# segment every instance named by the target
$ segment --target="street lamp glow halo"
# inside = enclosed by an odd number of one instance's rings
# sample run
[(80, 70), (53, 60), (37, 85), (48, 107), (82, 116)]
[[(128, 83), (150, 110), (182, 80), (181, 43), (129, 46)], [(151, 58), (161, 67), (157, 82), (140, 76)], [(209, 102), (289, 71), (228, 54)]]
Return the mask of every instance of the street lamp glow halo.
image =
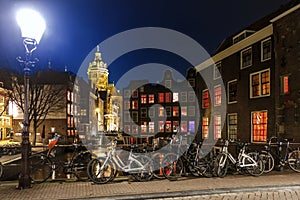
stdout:
[(37, 43), (38, 44), (39, 43), (46, 28), (46, 23), (43, 17), (38, 12), (31, 9), (22, 9), (18, 11), (16, 17), (17, 22), (21, 30), (22, 37), (25, 38), (34, 39)]

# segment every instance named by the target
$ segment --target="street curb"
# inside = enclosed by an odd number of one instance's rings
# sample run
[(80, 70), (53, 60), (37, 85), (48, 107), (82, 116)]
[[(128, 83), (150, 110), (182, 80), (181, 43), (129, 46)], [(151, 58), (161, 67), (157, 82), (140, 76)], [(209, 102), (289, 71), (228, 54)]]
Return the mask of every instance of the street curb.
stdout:
[(197, 196), (207, 195), (222, 194), (235, 193), (248, 192), (265, 191), (276, 190), (281, 190), (296, 189), (300, 189), (300, 185), (288, 185), (284, 186), (264, 186), (259, 188), (255, 187), (235, 188), (221, 188), (219, 189), (201, 190), (181, 191), (179, 192), (159, 193), (149, 194), (137, 194), (125, 195), (113, 196), (99, 197), (77, 198), (74, 199), (78, 200), (88, 199), (92, 200), (94, 199), (97, 200), (132, 200), (136, 199), (143, 200), (149, 199), (170, 198), (178, 197)]

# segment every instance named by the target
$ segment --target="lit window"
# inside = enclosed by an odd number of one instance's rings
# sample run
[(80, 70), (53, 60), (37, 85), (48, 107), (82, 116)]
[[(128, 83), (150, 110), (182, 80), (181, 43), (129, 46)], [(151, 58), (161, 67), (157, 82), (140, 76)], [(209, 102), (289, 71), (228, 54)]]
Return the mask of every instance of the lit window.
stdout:
[(165, 115), (165, 111), (164, 107), (160, 106), (159, 108), (158, 106), (158, 115), (159, 117), (163, 117)]
[(172, 128), (171, 121), (166, 121), (165, 128), (166, 132), (172, 132)]
[(149, 94), (148, 97), (149, 104), (150, 103), (154, 103), (154, 95), (153, 94)]
[(252, 65), (252, 49), (251, 47), (242, 51), (241, 52), (241, 69), (248, 67)]
[(147, 102), (147, 95), (141, 95), (141, 104), (146, 104)]
[(209, 91), (207, 90), (203, 90), (202, 95), (202, 108), (208, 108), (209, 106)]
[(164, 121), (158, 121), (158, 126), (159, 132), (164, 132), (165, 130), (164, 125)]
[(214, 136), (215, 140), (220, 139), (221, 137), (221, 116), (217, 115), (218, 116), (214, 116)]
[(267, 138), (267, 111), (255, 111), (257, 112), (252, 112), (252, 136), (253, 142), (266, 142)]
[(128, 109), (126, 110), (130, 109), (130, 102), (131, 101), (127, 100), (125, 102), (125, 109)]
[(167, 103), (171, 102), (171, 94), (172, 93), (168, 92), (166, 93), (165, 94), (165, 102)]
[(154, 133), (155, 131), (155, 123), (153, 122), (149, 122), (149, 131), (150, 133)]
[(163, 103), (164, 101), (164, 93), (159, 93), (158, 96), (158, 101), (159, 103)]
[(271, 59), (271, 39), (269, 38), (261, 42), (261, 61), (265, 61)]
[(178, 115), (179, 117), (179, 107), (177, 106), (173, 106), (173, 116), (177, 117)]
[(147, 122), (143, 122), (141, 125), (141, 131), (142, 133), (146, 133), (147, 131)]
[(208, 138), (208, 137), (209, 131), (208, 133), (209, 128), (208, 130), (209, 124), (208, 117), (203, 117), (202, 120), (202, 138), (204, 139)]
[(179, 130), (179, 121), (173, 121), (173, 132), (178, 132)]
[(187, 106), (182, 106), (181, 109), (181, 116), (187, 116)]
[(132, 109), (138, 109), (138, 101), (137, 100), (133, 100), (132, 103)]
[(220, 106), (221, 104), (221, 86), (216, 86), (214, 90), (215, 95), (214, 104), (216, 106)]
[(178, 98), (179, 94), (176, 92), (174, 92), (173, 95), (173, 102), (178, 102), (179, 100), (179, 96)]
[(251, 74), (250, 73), (251, 89), (251, 98), (258, 97), (266, 96), (270, 95), (270, 71), (269, 69), (263, 71)]
[(283, 75), (285, 76), (281, 76), (281, 86), (280, 84), (281, 90), (281, 94), (289, 94), (289, 75)]
[(187, 131), (187, 122), (185, 121), (181, 121), (181, 132), (186, 133)]
[(237, 80), (233, 80), (233, 81), (228, 82), (228, 96), (227, 94), (228, 98), (228, 103), (236, 103), (237, 101)]
[(214, 72), (213, 76), (214, 74), (214, 79), (217, 79), (221, 77), (221, 65), (222, 67), (221, 62), (220, 62), (216, 63), (216, 64), (213, 71)]
[(233, 114), (228, 114), (228, 119), (227, 117), (228, 123), (228, 135), (229, 139), (237, 139), (237, 113), (231, 113)]
[(189, 121), (189, 132), (194, 133), (195, 131), (195, 121)]

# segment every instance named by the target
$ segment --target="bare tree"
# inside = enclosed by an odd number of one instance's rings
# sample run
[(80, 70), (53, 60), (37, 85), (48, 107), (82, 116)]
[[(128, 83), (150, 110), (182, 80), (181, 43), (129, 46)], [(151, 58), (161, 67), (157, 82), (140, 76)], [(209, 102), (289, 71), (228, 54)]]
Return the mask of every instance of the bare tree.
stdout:
[[(28, 113), (29, 117), (29, 127), (32, 122), (33, 124), (33, 130), (34, 134), (33, 141), (34, 146), (36, 142), (36, 137), (37, 129), (44, 121), (46, 119), (47, 115), (53, 112), (61, 112), (64, 106), (65, 92), (65, 86), (61, 84), (44, 84), (42, 80), (39, 80), (38, 76), (30, 76), (29, 103)], [(12, 79), (12, 91), (10, 94), (10, 99), (24, 112), (24, 80), (22, 76), (14, 76)]]

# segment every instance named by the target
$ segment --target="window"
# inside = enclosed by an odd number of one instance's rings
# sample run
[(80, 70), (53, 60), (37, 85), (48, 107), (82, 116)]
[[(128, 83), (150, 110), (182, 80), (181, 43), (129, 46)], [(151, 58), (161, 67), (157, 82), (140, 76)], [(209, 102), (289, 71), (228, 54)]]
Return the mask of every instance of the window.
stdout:
[(165, 102), (167, 103), (171, 102), (171, 94), (172, 93), (168, 92), (166, 93), (165, 94)]
[(137, 100), (133, 100), (132, 103), (132, 109), (138, 109), (138, 101)]
[(159, 93), (158, 96), (158, 101), (159, 103), (163, 103), (164, 101), (164, 93)]
[(179, 107), (177, 106), (173, 106), (173, 116), (178, 117), (179, 115)]
[(181, 109), (181, 116), (187, 116), (187, 106), (182, 106)]
[(181, 132), (186, 133), (187, 131), (187, 122), (185, 121), (181, 121)]
[(221, 77), (221, 65), (222, 67), (221, 62), (219, 62), (217, 63), (216, 64), (213, 71), (215, 73), (213, 75), (214, 79), (217, 79)]
[(220, 139), (221, 137), (221, 117), (220, 115), (216, 115), (215, 117), (214, 115), (214, 136), (215, 140)]
[(148, 113), (149, 111), (149, 117), (155, 117), (155, 107), (150, 107)]
[(125, 109), (129, 110), (130, 108), (130, 102), (131, 101), (127, 100), (125, 102)]
[(127, 110), (125, 113), (124, 111), (124, 121), (126, 122), (130, 122), (131, 116), (130, 118), (130, 114)]
[(195, 116), (195, 106), (188, 106), (188, 116)]
[(227, 88), (228, 94), (228, 103), (236, 103), (237, 101), (237, 80), (231, 80), (233, 81), (229, 81), (228, 84), (228, 90)]
[(133, 99), (134, 98), (137, 98), (138, 96), (138, 91), (136, 90), (134, 90), (132, 94)]
[(178, 132), (179, 130), (179, 121), (173, 121), (173, 132)]
[(281, 80), (280, 87), (281, 94), (289, 94), (289, 75), (283, 75), (285, 76), (281, 76)]
[(147, 108), (141, 108), (141, 117), (144, 118), (148, 117), (147, 114)]
[(261, 42), (261, 61), (265, 61), (271, 59), (271, 39), (269, 38)]
[(158, 115), (159, 117), (163, 117), (165, 115), (165, 111), (164, 107), (160, 106), (158, 108)]
[(147, 95), (143, 94), (145, 95), (141, 95), (141, 104), (146, 104), (147, 102)]
[(139, 112), (135, 111), (133, 112), (132, 113), (132, 119), (134, 122), (138, 122), (138, 113)]
[(130, 98), (130, 90), (124, 90), (124, 97), (126, 98)]
[(138, 134), (138, 132), (139, 130), (137, 125), (133, 125), (132, 128), (132, 133), (137, 134)]
[(267, 136), (267, 111), (256, 111), (251, 113), (252, 117), (251, 115), (252, 121), (252, 138), (253, 142), (266, 142)]
[(171, 121), (166, 121), (166, 122), (165, 126), (166, 124), (165, 128), (166, 132), (172, 132), (172, 128)]
[(179, 97), (177, 96), (179, 96), (178, 92), (174, 92), (173, 95), (173, 102), (178, 102), (179, 101)]
[(125, 130), (125, 133), (129, 133), (127, 134), (131, 133), (130, 126), (131, 125), (126, 125), (124, 126)]
[(252, 49), (251, 47), (242, 51), (241, 52), (241, 69), (248, 67), (252, 65)]
[(150, 103), (154, 103), (154, 95), (153, 94), (149, 94), (148, 97), (149, 104)]
[(153, 122), (149, 122), (149, 133), (154, 133), (155, 131), (155, 123)]
[(216, 106), (220, 106), (221, 104), (221, 86), (219, 85), (217, 86), (215, 86), (214, 91), (215, 94), (214, 98), (215, 96), (214, 101), (214, 105)]
[(158, 128), (159, 132), (164, 132), (165, 131), (164, 126), (164, 121), (158, 121)]
[(202, 138), (204, 139), (208, 138), (209, 131), (208, 127), (209, 129), (209, 124), (208, 117), (203, 117), (202, 120)]
[(141, 127), (141, 131), (142, 133), (146, 133), (147, 131), (147, 122), (142, 122)]
[(166, 109), (166, 114), (168, 117), (172, 116), (172, 111), (170, 106), (167, 106)]
[(202, 96), (202, 108), (208, 108), (209, 106), (209, 93), (208, 89), (204, 90), (203, 89)]
[(171, 89), (171, 80), (165, 80), (165, 87)]
[(195, 121), (189, 121), (189, 132), (194, 133), (195, 131)]
[(187, 102), (187, 92), (181, 92), (181, 102)]
[(250, 82), (251, 87), (251, 91), (250, 89), (251, 95), (250, 93), (251, 98), (266, 96), (269, 96), (270, 94), (270, 69), (262, 71), (256, 73), (250, 74), (250, 78), (251, 84)]
[(87, 114), (87, 110), (85, 109), (81, 109), (80, 114), (82, 116), (86, 116)]
[(194, 91), (189, 91), (188, 94), (188, 101), (190, 102), (194, 102), (195, 100), (195, 95)]
[(231, 139), (237, 139), (237, 113), (231, 113), (233, 114), (228, 114), (228, 119), (227, 117), (228, 123), (228, 138)]

